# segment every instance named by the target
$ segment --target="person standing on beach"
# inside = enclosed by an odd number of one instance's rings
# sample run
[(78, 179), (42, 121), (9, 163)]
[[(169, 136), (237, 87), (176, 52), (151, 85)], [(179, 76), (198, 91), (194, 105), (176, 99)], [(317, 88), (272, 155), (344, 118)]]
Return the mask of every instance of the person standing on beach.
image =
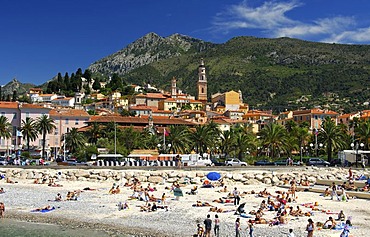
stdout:
[(235, 224), (235, 231), (236, 235), (234, 236), (238, 237), (242, 236), (240, 235), (241, 229), (240, 222), (240, 218), (237, 218)]
[(331, 191), (332, 189), (331, 196), (331, 200), (333, 200), (334, 196), (336, 197), (339, 202), (340, 200), (337, 193), (337, 187), (334, 181), (331, 186)]
[(235, 206), (239, 205), (240, 199), (240, 193), (237, 189), (237, 187), (235, 187), (233, 191), (234, 200), (234, 204)]
[(208, 214), (206, 219), (204, 220), (205, 230), (204, 237), (210, 237), (211, 235), (212, 224), (212, 220), (210, 219), (210, 215)]
[(5, 206), (3, 202), (0, 202), (0, 218), (4, 218), (5, 216)]
[(216, 237), (219, 237), (219, 230), (220, 232), (219, 228), (220, 224), (220, 220), (217, 214), (215, 215), (214, 224), (214, 233)]
[(308, 223), (306, 227), (306, 231), (308, 232), (307, 237), (313, 237), (314, 228), (314, 224), (312, 219), (310, 219), (312, 218), (308, 219)]

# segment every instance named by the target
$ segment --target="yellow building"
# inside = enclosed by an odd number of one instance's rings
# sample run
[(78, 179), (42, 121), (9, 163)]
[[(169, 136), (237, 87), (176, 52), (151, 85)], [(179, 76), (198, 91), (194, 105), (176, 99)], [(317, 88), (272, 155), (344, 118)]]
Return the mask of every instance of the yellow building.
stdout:
[(229, 110), (232, 111), (239, 111), (242, 105), (245, 110), (245, 106), (242, 101), (241, 97), (241, 93), (231, 90), (231, 91), (223, 93), (217, 93), (211, 96), (212, 108), (213, 110), (219, 112), (224, 112)]
[(202, 105), (203, 105), (201, 101), (185, 98), (178, 97), (176, 98), (169, 98), (158, 102), (158, 109), (160, 110), (164, 110), (179, 111), (185, 106), (189, 106), (189, 108), (187, 109), (194, 110), (198, 110), (202, 109)]

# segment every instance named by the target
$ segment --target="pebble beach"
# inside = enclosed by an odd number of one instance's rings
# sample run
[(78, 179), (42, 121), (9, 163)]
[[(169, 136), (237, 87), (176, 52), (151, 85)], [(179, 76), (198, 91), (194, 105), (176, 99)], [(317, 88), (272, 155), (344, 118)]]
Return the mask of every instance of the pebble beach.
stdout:
[[(10, 184), (1, 179), (0, 187), (4, 188), (5, 193), (0, 194), (0, 202), (4, 202), (6, 208), (5, 217), (25, 221), (55, 224), (71, 228), (93, 229), (103, 231), (109, 236), (193, 236), (197, 230), (196, 223), (202, 223), (209, 213), (212, 220), (215, 214), (219, 215), (221, 221), (220, 230), (220, 236), (235, 236), (234, 225), (237, 216), (233, 214), (236, 208), (233, 204), (223, 204), (211, 202), (215, 199), (226, 196), (226, 193), (218, 192), (222, 187), (206, 188), (199, 188), (196, 195), (186, 195), (195, 184), (183, 184), (181, 188), (183, 190), (184, 196), (176, 200), (170, 189), (174, 177), (165, 177), (162, 182), (152, 183), (150, 185), (158, 190), (149, 193), (159, 198), (164, 192), (167, 197), (166, 204), (169, 210), (159, 209), (155, 212), (141, 212), (140, 207), (144, 202), (127, 198), (134, 192), (129, 188), (123, 186), (129, 176), (141, 177), (142, 171), (125, 171), (125, 175), (120, 175), (121, 179), (91, 180), (70, 180), (64, 177), (55, 181), (62, 187), (51, 187), (46, 184), (33, 184), (34, 179), (17, 176), (11, 178), (18, 183)], [(332, 200), (328, 197), (322, 197), (319, 193), (305, 192), (297, 192), (297, 201), (287, 204), (294, 207), (301, 206), (304, 212), (313, 211), (301, 204), (316, 203), (319, 210), (312, 212), (312, 216), (290, 217), (287, 224), (275, 226), (269, 226), (265, 224), (257, 224), (255, 228), (255, 236), (269, 236), (273, 237), (286, 236), (289, 229), (293, 229), (296, 236), (307, 236), (306, 227), (308, 218), (312, 218), (314, 222), (325, 222), (329, 216), (337, 217), (336, 213), (343, 210), (347, 217), (351, 217), (354, 228), (349, 232), (353, 236), (368, 236), (367, 229), (370, 223), (370, 208), (366, 199), (351, 199), (347, 202)], [(230, 191), (236, 186), (241, 192), (262, 191), (265, 187), (272, 195), (278, 191), (286, 191), (288, 190), (273, 184), (258, 183), (246, 185), (242, 180), (225, 179), (225, 183)], [(241, 199), (240, 203), (246, 203), (245, 208), (247, 212), (257, 209), (264, 198), (257, 197), (253, 194), (246, 194)], [(82, 191), (77, 201), (53, 201), (57, 193), (61, 193), (64, 199), (68, 191), (82, 190), (87, 187), (95, 190), (89, 191)], [(317, 228), (313, 236), (320, 237), (340, 236), (341, 230), (326, 230)], [(209, 211), (210, 207), (192, 207), (197, 201), (206, 202), (230, 212), (216, 213)], [(205, 179), (199, 173), (207, 174), (207, 171), (175, 171), (184, 174), (176, 176), (186, 176), (186, 172), (194, 172), (189, 177), (195, 176), (199, 178), (198, 182)], [(31, 212), (32, 209), (43, 207), (47, 205), (54, 206), (55, 210), (45, 213)], [(246, 171), (224, 172), (223, 176), (236, 176), (247, 172), (262, 173), (266, 171)], [(247, 236), (247, 222), (250, 218), (241, 218), (242, 236)], [(120, 185), (121, 190), (120, 194), (107, 194), (113, 184)], [(330, 172), (323, 167), (309, 171), (319, 175)], [(341, 174), (345, 180), (346, 170), (331, 168), (330, 173)], [(119, 210), (117, 206), (118, 202), (127, 202), (129, 209)], [(264, 219), (274, 219), (276, 212), (265, 212)], [(140, 182), (143, 187), (148, 186), (147, 178)], [(9, 170), (2, 169), (0, 171), (10, 175)], [(284, 170), (287, 175), (293, 171)], [(55, 173), (55, 171), (46, 171), (50, 173)]]

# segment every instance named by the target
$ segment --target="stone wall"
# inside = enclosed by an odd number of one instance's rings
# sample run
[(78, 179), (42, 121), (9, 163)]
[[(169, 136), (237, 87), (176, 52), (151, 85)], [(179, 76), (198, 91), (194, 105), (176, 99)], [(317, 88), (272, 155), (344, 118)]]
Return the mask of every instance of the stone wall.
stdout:
[[(53, 178), (56, 180), (81, 181), (100, 182), (110, 182), (119, 181), (124, 183), (134, 177), (138, 178), (141, 182), (162, 183), (172, 183), (176, 181), (183, 183), (188, 183), (200, 185), (206, 178), (206, 175), (211, 171), (205, 170), (190, 171), (176, 170), (160, 170), (156, 171), (142, 170), (120, 170), (98, 169), (32, 169), (10, 168), (1, 168), (0, 173), (14, 180), (31, 180), (45, 176), (45, 178)], [(241, 183), (247, 185), (257, 185), (261, 183), (275, 185), (282, 185), (284, 178), (291, 179), (295, 177), (298, 181), (302, 179), (307, 180), (312, 184), (318, 179), (336, 179), (345, 180), (348, 173), (348, 169), (338, 168), (328, 168), (306, 167), (298, 168), (274, 170), (261, 170), (251, 169), (228, 171), (222, 171), (218, 172), (222, 175), (225, 184), (231, 184), (235, 182)], [(356, 175), (364, 172), (359, 170), (355, 170), (352, 172)]]

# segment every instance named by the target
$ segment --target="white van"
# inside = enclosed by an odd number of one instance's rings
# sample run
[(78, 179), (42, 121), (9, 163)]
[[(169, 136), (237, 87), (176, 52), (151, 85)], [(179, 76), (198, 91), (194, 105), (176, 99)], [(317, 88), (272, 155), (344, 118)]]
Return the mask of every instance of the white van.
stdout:
[(182, 154), (184, 155), (180, 155), (183, 166), (212, 166), (213, 164), (211, 160), (207, 157), (204, 158), (198, 154)]

